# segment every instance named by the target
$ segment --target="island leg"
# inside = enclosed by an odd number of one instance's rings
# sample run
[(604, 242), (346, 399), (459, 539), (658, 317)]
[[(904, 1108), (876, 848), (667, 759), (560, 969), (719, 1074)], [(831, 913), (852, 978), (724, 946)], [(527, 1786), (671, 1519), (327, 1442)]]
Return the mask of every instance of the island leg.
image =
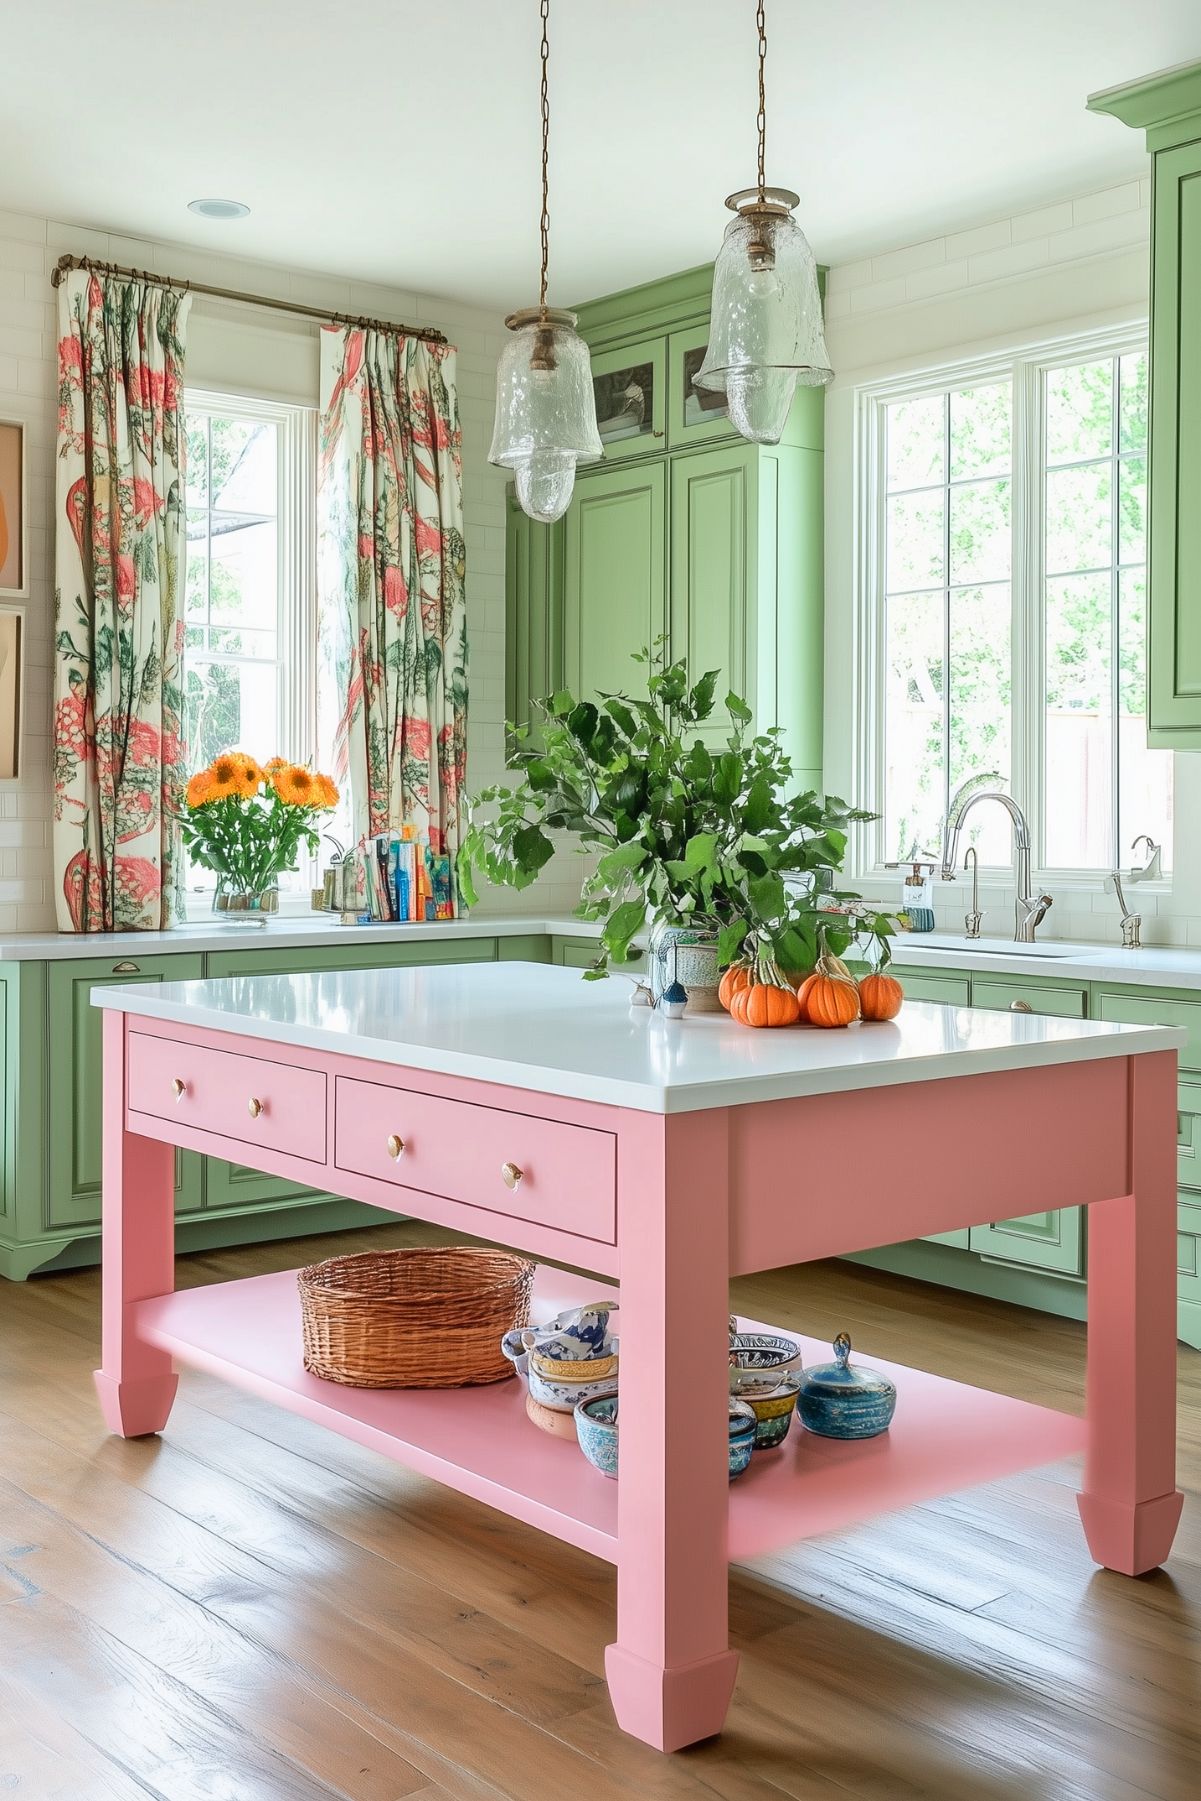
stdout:
[(621, 1338), (617, 1641), (606, 1649), (606, 1674), (616, 1717), (623, 1730), (662, 1751), (676, 1750), (722, 1729), (739, 1660), (728, 1648), (727, 1471), (728, 1333), (728, 1150), (726, 1114), (720, 1110), (673, 1116), (640, 1116), (621, 1135), (619, 1180), (620, 1334)]
[(1177, 1091), (1175, 1053), (1130, 1057), (1130, 1193), (1089, 1207), (1087, 1416), (1089, 1430), (1084, 1489), (1078, 1501), (1089, 1549), (1098, 1564), (1131, 1576), (1157, 1568), (1169, 1554), (1182, 1508), (1182, 1496), (1175, 1487), (1176, 1334), (1175, 1287)]
[(131, 1303), (170, 1292), (174, 1286), (174, 1149), (169, 1145), (126, 1130), (125, 1014), (106, 1009), (103, 1019), (102, 1275), (102, 1365), (94, 1377), (104, 1419), (110, 1431), (128, 1438), (157, 1433), (166, 1424), (178, 1385), (169, 1354), (138, 1340), (129, 1312)]

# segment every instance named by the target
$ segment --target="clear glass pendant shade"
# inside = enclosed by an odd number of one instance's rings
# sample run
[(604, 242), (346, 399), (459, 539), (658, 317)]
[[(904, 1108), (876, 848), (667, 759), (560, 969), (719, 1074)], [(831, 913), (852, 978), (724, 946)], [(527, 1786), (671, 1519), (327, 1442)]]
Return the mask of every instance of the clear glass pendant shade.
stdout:
[(519, 504), (530, 517), (549, 523), (561, 517), (570, 503), (577, 464), (597, 461), (602, 455), (588, 347), (575, 333), (575, 315), (564, 311), (529, 309), (508, 319), (511, 334), (498, 364), (495, 423), (489, 461), (513, 470)]
[(693, 381), (697, 387), (726, 392), (731, 418), (740, 434), (754, 442), (775, 443), (780, 440), (797, 385), (824, 386), (833, 376), (824, 339), (821, 300), (814, 255), (790, 210), (798, 198), (789, 191), (766, 189), (762, 204), (757, 189), (733, 196), (726, 203), (738, 209), (726, 229), (714, 272), (709, 343), (704, 361)]

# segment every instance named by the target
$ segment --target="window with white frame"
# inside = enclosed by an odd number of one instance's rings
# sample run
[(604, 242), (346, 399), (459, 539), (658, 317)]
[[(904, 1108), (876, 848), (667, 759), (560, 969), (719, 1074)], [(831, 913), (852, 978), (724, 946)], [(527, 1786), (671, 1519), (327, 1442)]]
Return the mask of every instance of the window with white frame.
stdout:
[[(973, 365), (912, 384), (895, 383), (863, 392), (866, 644), (872, 646), (861, 690), (860, 742), (882, 815), (870, 864), (937, 851), (950, 799), (965, 782), (997, 773), (1028, 812), (1042, 870), (1087, 875), (1130, 861), (1133, 838), (1146, 831), (1171, 851), (1172, 765), (1170, 752), (1147, 750), (1145, 732), (1146, 342), (1111, 336)], [(1009, 824), (1001, 809), (981, 808), (967, 824), (983, 865), (1005, 868), (1012, 860)]]
[[(315, 556), (313, 535), (315, 414), (308, 408), (190, 390), (185, 395), (187, 443), (184, 722), (190, 769), (201, 768), (222, 750), (241, 748), (263, 761), (277, 754), (302, 762), (312, 761), (314, 747)], [(310, 873), (304, 868), (283, 884), (304, 889)], [(212, 875), (198, 869), (188, 885), (211, 886)]]

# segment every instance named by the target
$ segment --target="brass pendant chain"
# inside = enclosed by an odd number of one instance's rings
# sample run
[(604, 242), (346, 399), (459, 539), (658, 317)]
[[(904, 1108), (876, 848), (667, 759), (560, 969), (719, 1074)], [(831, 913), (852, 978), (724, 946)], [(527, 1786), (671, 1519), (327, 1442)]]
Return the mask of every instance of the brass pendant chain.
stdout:
[(758, 141), (758, 180), (759, 200), (761, 207), (765, 202), (765, 147), (766, 125), (765, 70), (767, 43), (765, 12), (765, 0), (758, 0), (756, 18), (759, 44), (758, 65), (758, 112), (757, 119)]
[(541, 265), (539, 300), (540, 311), (545, 317), (548, 279), (549, 236), (549, 118), (548, 60), (549, 56), (548, 29), (549, 0), (541, 0), (540, 11), (542, 28), (540, 53), (541, 61), (540, 105), (541, 111), (541, 213), (540, 217)]

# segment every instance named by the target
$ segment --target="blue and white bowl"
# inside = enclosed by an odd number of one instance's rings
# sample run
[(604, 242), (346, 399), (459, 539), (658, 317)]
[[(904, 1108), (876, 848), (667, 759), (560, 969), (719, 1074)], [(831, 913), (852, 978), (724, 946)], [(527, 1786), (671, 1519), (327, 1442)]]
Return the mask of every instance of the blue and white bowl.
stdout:
[[(618, 1397), (616, 1389), (580, 1402), (574, 1410), (577, 1438), (585, 1457), (604, 1475), (615, 1479), (618, 1474)], [(757, 1421), (752, 1408), (744, 1402), (732, 1397), (729, 1403), (728, 1475), (731, 1481), (742, 1474), (750, 1463), (755, 1444)]]
[(526, 1373), (530, 1395), (541, 1406), (570, 1413), (581, 1403), (614, 1390), (614, 1377), (611, 1369), (595, 1381), (567, 1380), (553, 1380), (543, 1375), (531, 1365)]

